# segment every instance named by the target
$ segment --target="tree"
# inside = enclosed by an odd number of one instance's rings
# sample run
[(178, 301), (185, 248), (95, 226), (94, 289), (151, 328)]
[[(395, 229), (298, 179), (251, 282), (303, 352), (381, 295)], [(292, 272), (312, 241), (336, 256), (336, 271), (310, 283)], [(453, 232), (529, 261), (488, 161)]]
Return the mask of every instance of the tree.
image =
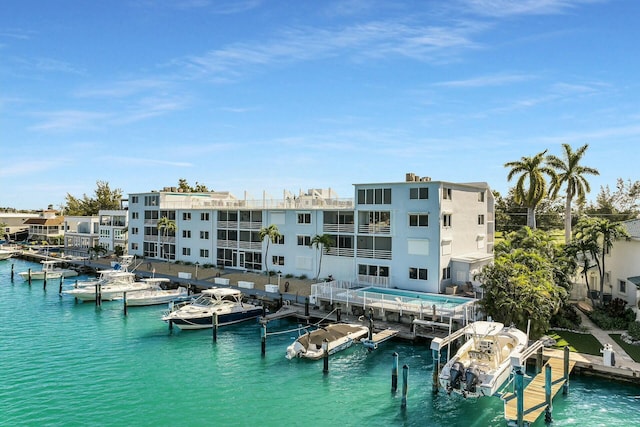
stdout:
[(318, 280), (320, 275), (321, 267), (323, 252), (327, 252), (328, 253), (330, 249), (334, 244), (333, 240), (330, 235), (326, 234), (316, 235), (312, 238), (310, 246), (315, 248), (320, 251), (320, 256), (318, 265), (318, 269), (316, 277), (316, 280)]
[(92, 260), (94, 257), (99, 258), (100, 255), (104, 255), (108, 252), (107, 249), (102, 246), (98, 244), (95, 245), (95, 246), (88, 248), (88, 252)]
[(594, 203), (590, 203), (584, 210), (586, 215), (607, 218), (611, 221), (616, 222), (620, 222), (635, 218), (640, 214), (640, 181), (631, 182), (630, 180), (625, 181), (620, 178), (617, 179), (616, 190), (612, 192), (609, 186), (601, 187)]
[(553, 155), (547, 156), (547, 164), (553, 169), (555, 173), (551, 175), (551, 180), (550, 189), (552, 198), (555, 198), (562, 187), (566, 184), (565, 215), (565, 243), (569, 243), (571, 239), (572, 229), (572, 202), (575, 197), (582, 200), (586, 197), (586, 193), (590, 192), (590, 186), (584, 175), (599, 175), (598, 170), (589, 167), (581, 166), (580, 163), (588, 147), (587, 143), (574, 152), (569, 144), (564, 143), (562, 146), (564, 150), (562, 159)]
[(109, 184), (104, 181), (97, 181), (97, 186), (95, 192), (95, 197), (91, 198), (84, 194), (82, 198), (77, 198), (68, 193), (66, 197), (66, 204), (63, 208), (65, 215), (76, 216), (90, 216), (97, 215), (100, 210), (116, 210), (121, 208), (122, 190), (118, 189), (111, 190)]
[(527, 225), (534, 230), (536, 226), (535, 210), (539, 203), (547, 196), (547, 185), (544, 174), (554, 176), (554, 171), (543, 164), (547, 150), (532, 157), (522, 157), (520, 161), (507, 162), (504, 166), (511, 168), (507, 177), (509, 182), (513, 177), (518, 176), (514, 192), (514, 200), (519, 204), (527, 208)]
[(209, 190), (206, 185), (196, 182), (196, 185), (193, 187), (188, 183), (186, 179), (182, 178), (180, 178), (178, 184), (178, 190), (181, 192), (187, 193), (198, 192), (209, 192)]
[(268, 257), (269, 243), (275, 243), (282, 236), (279, 231), (278, 227), (274, 223), (266, 227), (261, 228), (259, 232), (259, 238), (263, 243), (265, 239), (267, 240), (266, 245), (264, 261), (265, 266), (265, 270), (267, 274), (268, 278), (268, 282), (270, 285), (270, 275), (268, 272)]
[(599, 272), (599, 302), (601, 306), (604, 304), (604, 288), (606, 268), (605, 263), (606, 256), (610, 251), (615, 241), (622, 239), (629, 239), (630, 237), (627, 231), (621, 224), (612, 222), (607, 219), (582, 217), (576, 225), (575, 239), (585, 241), (581, 243), (589, 248), (591, 258), (595, 263)]
[(163, 239), (161, 247), (163, 252), (160, 257), (168, 261), (167, 238), (170, 233), (172, 236), (175, 235), (175, 231), (177, 230), (176, 221), (172, 220), (165, 216), (162, 216), (158, 221), (157, 226), (158, 230), (162, 233)]
[(546, 232), (525, 227), (517, 232), (510, 233), (503, 241), (495, 246), (495, 262), (483, 268), (478, 278), (483, 284), (484, 296), (480, 303), (484, 313), (505, 324), (514, 324), (523, 331), (526, 327), (528, 320), (531, 320), (531, 334), (535, 337), (539, 337), (547, 331), (551, 317), (567, 303), (570, 285), (570, 277), (576, 267), (564, 254), (560, 245), (554, 244), (551, 236)]

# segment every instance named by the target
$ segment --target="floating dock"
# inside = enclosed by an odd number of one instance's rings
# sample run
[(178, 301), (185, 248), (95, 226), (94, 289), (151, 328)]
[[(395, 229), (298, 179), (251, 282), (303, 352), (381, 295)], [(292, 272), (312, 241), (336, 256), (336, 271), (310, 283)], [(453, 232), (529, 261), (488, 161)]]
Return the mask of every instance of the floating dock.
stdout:
[(371, 339), (362, 339), (361, 342), (364, 346), (372, 350), (378, 349), (378, 345), (394, 337), (399, 334), (400, 330), (389, 329), (385, 329), (377, 333), (373, 334)]

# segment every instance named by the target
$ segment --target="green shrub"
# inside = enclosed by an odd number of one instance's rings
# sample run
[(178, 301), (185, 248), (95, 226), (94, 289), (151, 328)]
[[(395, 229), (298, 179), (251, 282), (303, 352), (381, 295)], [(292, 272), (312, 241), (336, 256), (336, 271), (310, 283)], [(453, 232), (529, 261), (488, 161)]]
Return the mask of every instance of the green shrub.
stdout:
[(550, 326), (553, 328), (558, 328), (572, 330), (579, 330), (582, 322), (581, 318), (577, 312), (576, 308), (572, 305), (564, 305), (550, 320)]
[(285, 278), (288, 279), (295, 277), (293, 275), (293, 274), (288, 273), (288, 274), (285, 275)]
[(304, 280), (308, 279), (307, 278), (307, 275), (303, 274), (304, 275), (299, 276), (299, 279)]
[(634, 340), (639, 341), (640, 339), (640, 322), (638, 321), (634, 321), (630, 323), (629, 322), (628, 331), (629, 334)]
[(604, 330), (626, 330), (630, 322), (635, 319), (635, 314), (630, 308), (623, 311), (621, 317), (612, 317), (609, 310), (605, 307), (596, 307), (589, 316), (592, 321), (599, 327)]

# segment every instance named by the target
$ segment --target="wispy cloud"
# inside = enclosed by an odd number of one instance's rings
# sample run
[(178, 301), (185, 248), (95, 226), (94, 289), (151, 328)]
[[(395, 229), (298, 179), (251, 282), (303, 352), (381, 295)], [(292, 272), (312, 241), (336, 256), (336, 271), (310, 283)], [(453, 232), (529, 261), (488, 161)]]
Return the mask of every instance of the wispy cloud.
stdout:
[(5, 164), (0, 170), (0, 176), (6, 177), (13, 176), (22, 176), (36, 174), (60, 167), (60, 165), (66, 162), (66, 160), (58, 158), (49, 158), (46, 160), (41, 160), (15, 161)]
[(177, 59), (172, 63), (181, 68), (186, 68), (195, 77), (201, 77), (219, 81), (233, 80), (259, 67), (342, 56), (355, 60), (369, 57), (391, 59), (401, 57), (407, 57), (423, 61), (437, 62), (462, 50), (478, 47), (470, 38), (471, 34), (481, 30), (486, 25), (469, 22), (460, 22), (450, 26), (413, 26), (405, 23), (376, 21), (344, 28), (331, 30), (309, 27), (284, 29), (278, 37), (266, 42), (246, 43), (238, 43), (200, 55), (195, 55)]
[(105, 159), (114, 162), (114, 164), (139, 165), (155, 166), (156, 165), (166, 166), (181, 167), (191, 167), (194, 165), (192, 163), (159, 159), (155, 159), (140, 157), (127, 157), (105, 156)]
[(154, 90), (163, 89), (167, 88), (171, 84), (167, 79), (149, 78), (144, 79), (135, 79), (118, 81), (106, 84), (100, 87), (86, 88), (77, 90), (74, 95), (81, 98), (121, 98)]
[(461, 5), (477, 15), (495, 17), (502, 17), (518, 15), (543, 15), (563, 13), (572, 8), (585, 4), (597, 2), (601, 0), (458, 0)]
[(498, 74), (496, 75), (489, 75), (476, 77), (463, 80), (456, 80), (434, 83), (432, 86), (469, 88), (474, 87), (499, 86), (535, 79), (536, 76), (525, 74)]
[(578, 131), (580, 132), (570, 132), (559, 135), (538, 138), (537, 140), (554, 143), (581, 143), (597, 141), (604, 141), (610, 143), (614, 139), (625, 139), (632, 138), (636, 141), (640, 136), (640, 125), (633, 125), (613, 127), (608, 127), (597, 129)]
[(43, 119), (41, 121), (30, 128), (32, 130), (41, 131), (64, 132), (77, 130), (98, 129), (104, 126), (104, 121), (110, 118), (108, 114), (96, 112), (73, 110), (63, 110), (59, 111), (34, 113), (35, 116)]

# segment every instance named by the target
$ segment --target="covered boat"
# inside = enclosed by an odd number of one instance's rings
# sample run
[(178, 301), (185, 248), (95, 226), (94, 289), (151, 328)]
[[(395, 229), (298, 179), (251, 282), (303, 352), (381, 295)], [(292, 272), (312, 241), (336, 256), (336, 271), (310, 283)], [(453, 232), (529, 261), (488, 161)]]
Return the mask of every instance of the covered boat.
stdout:
[(367, 336), (369, 332), (368, 327), (358, 324), (339, 323), (325, 326), (307, 333), (299, 337), (294, 343), (287, 347), (286, 354), (286, 358), (290, 360), (297, 357), (315, 360), (322, 358), (324, 356), (323, 343), (327, 339), (327, 346), (328, 354), (330, 355), (349, 347), (355, 342)]
[(188, 297), (188, 292), (186, 288), (181, 286), (177, 288), (162, 288), (171, 282), (168, 278), (145, 278), (140, 280), (149, 284), (150, 288), (144, 290), (132, 292), (127, 294), (127, 305), (132, 306), (146, 306), (151, 305), (166, 304), (174, 301), (183, 299)]
[(62, 294), (72, 296), (83, 301), (96, 301), (96, 292), (100, 291), (101, 299), (106, 301), (123, 298), (124, 292), (131, 292), (149, 289), (152, 285), (144, 281), (135, 281), (135, 273), (122, 271), (124, 272), (115, 272), (109, 275), (104, 281), (95, 283), (94, 285), (81, 286), (71, 289), (63, 290)]
[(263, 307), (243, 302), (243, 295), (240, 290), (228, 288), (212, 288), (203, 290), (201, 294), (190, 301), (174, 304), (161, 319), (175, 325), (181, 329), (201, 329), (213, 327), (214, 316), (217, 316), (218, 326), (223, 326), (257, 318), (263, 314)]
[[(467, 340), (460, 348), (446, 363), (439, 374), (440, 385), (449, 393), (453, 392), (466, 397), (472, 397), (491, 396), (496, 394), (509, 377), (511, 369), (510, 356), (521, 352), (528, 346), (528, 338), (525, 333), (514, 327), (506, 327), (500, 322), (478, 321), (469, 324), (462, 329)], [(432, 343), (432, 350), (437, 343), (439, 339), (435, 338)]]
[(20, 276), (25, 280), (29, 280), (30, 277), (32, 281), (33, 280), (42, 280), (46, 277), (48, 279), (58, 279), (61, 277), (73, 277), (78, 275), (78, 272), (72, 269), (63, 268), (59, 266), (60, 261), (46, 260), (41, 262), (43, 268), (39, 271), (29, 271), (19, 272)]

